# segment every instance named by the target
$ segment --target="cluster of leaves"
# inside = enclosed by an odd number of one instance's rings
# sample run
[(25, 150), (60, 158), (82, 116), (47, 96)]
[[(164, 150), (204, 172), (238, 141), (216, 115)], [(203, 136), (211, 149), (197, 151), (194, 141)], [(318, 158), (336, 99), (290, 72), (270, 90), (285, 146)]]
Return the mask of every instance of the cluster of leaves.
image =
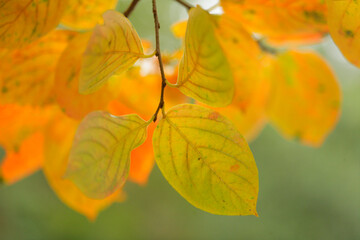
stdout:
[[(113, 9), (118, 1), (33, 0), (25, 1), (0, 1), (0, 143), (6, 151), (6, 156), (1, 165), (1, 176), (5, 183), (10, 184), (42, 168), (51, 186), (64, 203), (93, 220), (100, 210), (114, 202), (124, 200), (123, 185), (128, 180), (141, 184), (145, 184), (155, 161), (167, 180), (185, 199), (196, 207), (214, 214), (237, 215), (257, 215), (258, 173), (254, 159), (247, 143), (255, 137), (268, 121), (283, 135), (311, 146), (319, 146), (336, 124), (340, 111), (341, 99), (339, 87), (331, 70), (322, 58), (313, 52), (303, 52), (296, 49), (300, 44), (319, 42), (329, 30), (333, 38), (350, 62), (360, 67), (359, 10), (358, 1), (314, 0), (293, 1), (285, 0), (221, 0), (220, 4), (224, 11), (223, 15), (213, 15), (199, 6), (193, 7), (181, 1), (177, 1), (189, 9), (189, 20), (173, 26), (174, 35), (183, 39), (183, 48), (171, 54), (161, 56), (156, 5), (153, 0), (153, 8), (155, 23), (156, 47), (152, 54), (145, 54), (151, 47), (150, 43), (140, 38), (127, 17)], [(145, 59), (151, 70), (145, 68), (141, 60)], [(134, 1), (129, 9), (133, 9), (138, 1)], [(60, 24), (69, 30), (56, 28)], [(157, 121), (158, 112), (163, 117)], [(181, 104), (190, 101), (194, 104)]]

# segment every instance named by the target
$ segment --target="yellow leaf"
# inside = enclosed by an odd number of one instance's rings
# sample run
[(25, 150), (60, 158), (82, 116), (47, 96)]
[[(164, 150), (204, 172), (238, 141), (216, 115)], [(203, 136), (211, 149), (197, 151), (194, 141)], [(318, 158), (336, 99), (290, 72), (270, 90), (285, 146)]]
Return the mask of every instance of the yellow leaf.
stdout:
[(360, 25), (360, 6), (358, 1), (352, 0), (345, 1), (327, 0), (328, 6), (328, 22), (331, 35), (334, 41), (342, 52), (343, 54), (350, 62), (360, 68), (360, 31), (359, 33)]
[(93, 28), (96, 24), (100, 24), (102, 20), (101, 15), (107, 10), (115, 8), (117, 0), (70, 0), (67, 10), (61, 20), (61, 23), (68, 27), (79, 30), (89, 29)]
[(321, 145), (326, 137), (334, 127), (338, 120), (340, 109), (340, 105), (341, 99), (339, 86), (331, 69), (321, 57), (311, 52), (305, 53), (290, 51), (279, 55), (274, 71), (273, 78), (274, 85), (268, 111), (269, 118), (278, 130), (288, 138), (295, 138), (305, 144), (316, 146)]
[(190, 10), (185, 39), (185, 51), (179, 67), (179, 72), (177, 84), (173, 85), (186, 95), (206, 104), (215, 107), (221, 107), (230, 104), (234, 93), (234, 87), (233, 76), (229, 64), (219, 43), (215, 36), (214, 27), (214, 22), (211, 16), (199, 6)]
[(309, 43), (321, 40), (322, 36), (327, 33), (328, 27), (326, 22), (327, 10), (326, 5), (324, 0), (305, 0), (301, 1), (287, 0), (244, 0), (240, 1), (236, 0), (220, 0), (225, 13), (233, 19), (236, 23), (244, 26), (249, 31), (265, 35), (270, 42), (287, 43)]
[(94, 92), (101, 87), (110, 76), (116, 72), (121, 72), (126, 70), (134, 64), (139, 58), (144, 57), (143, 48), (139, 37), (128, 19), (123, 15), (113, 10), (109, 10), (103, 14), (104, 21), (104, 25), (100, 25), (96, 26), (90, 39), (83, 57), (79, 87), (81, 93), (86, 94)]
[(97, 199), (105, 198), (123, 186), (129, 174), (130, 160), (131, 151), (142, 144), (146, 139), (146, 130), (149, 123), (145, 121), (135, 114), (116, 117), (106, 112), (97, 111), (87, 115), (80, 125), (75, 136), (71, 152), (70, 152), (68, 168), (66, 175), (70, 179), (79, 187), (79, 189), (89, 197)]
[(56, 69), (54, 91), (56, 99), (60, 106), (67, 115), (75, 119), (81, 119), (89, 113), (96, 110), (106, 109), (107, 103), (115, 97), (107, 87), (103, 88), (99, 91), (88, 95), (83, 95), (79, 93), (79, 81), (82, 58), (82, 54), (84, 53), (87, 43), (92, 33), (80, 33), (70, 42), (68, 46), (63, 52), (60, 58)]
[(26, 1), (12, 0), (4, 1), (6, 0), (0, 0), (0, 48), (19, 48), (37, 39), (46, 34), (57, 26), (68, 4), (68, 0), (30, 0)]
[(43, 169), (45, 175), (50, 185), (57, 195), (66, 205), (84, 215), (91, 220), (95, 219), (99, 211), (110, 205), (115, 201), (121, 201), (123, 197), (121, 190), (117, 191), (105, 199), (99, 200), (91, 199), (86, 196), (69, 180), (63, 177), (66, 171), (69, 153), (78, 122), (70, 119), (63, 115), (59, 115), (47, 130), (45, 136), (45, 157)]
[(74, 33), (73, 32), (56, 30), (52, 32), (40, 39), (26, 46), (19, 49), (0, 49), (0, 104), (16, 103), (24, 105), (26, 104), (35, 105), (43, 105), (52, 101), (52, 91), (54, 83), (54, 71), (57, 63), (62, 52), (65, 48), (69, 40), (73, 37)]
[(188, 21), (181, 21), (176, 23), (171, 26), (171, 30), (175, 37), (180, 38), (184, 38), (186, 34), (187, 22)]
[(196, 207), (213, 214), (232, 215), (256, 215), (256, 204), (258, 192), (258, 171), (251, 150), (243, 137), (229, 121), (216, 112), (206, 108), (195, 105), (186, 104), (173, 107), (160, 122), (154, 133), (153, 141), (156, 163), (169, 183), (188, 201)]

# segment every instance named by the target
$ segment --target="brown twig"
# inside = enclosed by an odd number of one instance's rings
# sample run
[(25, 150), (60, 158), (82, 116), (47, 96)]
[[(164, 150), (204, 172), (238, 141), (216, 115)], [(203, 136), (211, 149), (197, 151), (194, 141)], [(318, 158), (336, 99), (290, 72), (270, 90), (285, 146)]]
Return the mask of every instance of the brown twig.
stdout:
[(156, 55), (158, 59), (161, 75), (162, 82), (161, 87), (161, 93), (159, 103), (157, 108), (154, 114), (154, 120), (152, 121), (156, 122), (158, 113), (162, 109), (164, 113), (164, 92), (166, 85), (166, 80), (163, 63), (162, 60), (160, 48), (160, 41), (159, 32), (160, 26), (158, 18), (156, 3), (156, 0), (152, 0), (153, 8), (153, 13), (155, 25), (156, 46)]
[(179, 3), (185, 7), (189, 10), (193, 7), (192, 5), (182, 0), (174, 0)]
[(128, 8), (124, 13), (125, 18), (126, 17), (130, 17), (129, 16), (131, 13), (133, 11), (140, 0), (133, 0), (129, 7)]

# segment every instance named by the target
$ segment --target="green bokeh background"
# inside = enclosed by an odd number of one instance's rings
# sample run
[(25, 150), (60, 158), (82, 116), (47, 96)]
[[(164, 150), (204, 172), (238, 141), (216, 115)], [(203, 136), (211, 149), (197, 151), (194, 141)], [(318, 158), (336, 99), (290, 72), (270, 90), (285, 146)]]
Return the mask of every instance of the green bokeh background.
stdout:
[[(312, 47), (327, 58), (338, 76), (343, 94), (343, 110), (339, 123), (321, 148), (309, 148), (295, 142), (284, 140), (272, 127), (267, 126), (261, 134), (251, 145), (259, 169), (260, 181), (260, 190), (258, 204), (259, 217), (249, 216), (216, 216), (201, 211), (193, 207), (172, 189), (155, 166), (148, 183), (144, 188), (128, 182), (125, 187), (128, 197), (126, 202), (113, 205), (101, 213), (95, 222), (89, 222), (86, 218), (71, 210), (60, 201), (48, 185), (41, 171), (11, 186), (0, 186), (0, 240), (65, 240), (80, 239), (95, 240), (136, 239), (282, 239), (290, 240), (301, 239), (360, 239), (360, 71), (346, 62), (328, 37), (323, 43)], [(171, 0), (158, 0), (161, 28), (161, 43), (164, 50), (170, 51), (180, 46), (180, 42), (172, 37), (169, 28), (172, 22), (186, 17), (186, 11)], [(142, 37), (153, 40), (153, 27), (151, 1), (143, 0), (130, 18)], [(210, 6), (217, 1), (188, 1), (193, 3), (200, 2), (204, 6)], [(120, 1), (118, 8), (124, 10), (130, 1)], [(0, 160), (4, 154), (0, 148)]]

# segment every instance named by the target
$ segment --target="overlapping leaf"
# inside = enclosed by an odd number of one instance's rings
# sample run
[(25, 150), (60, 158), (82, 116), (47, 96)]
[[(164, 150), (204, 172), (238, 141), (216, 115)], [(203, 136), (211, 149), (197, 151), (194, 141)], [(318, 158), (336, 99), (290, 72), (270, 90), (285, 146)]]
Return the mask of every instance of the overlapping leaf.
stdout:
[(198, 6), (190, 10), (185, 39), (185, 50), (184, 55), (180, 63), (179, 70), (178, 80), (175, 86), (186, 95), (211, 106), (225, 106), (231, 103), (234, 91), (234, 85), (232, 73), (229, 64), (219, 43), (215, 36), (213, 20), (209, 14)]
[(99, 211), (116, 201), (121, 201), (123, 197), (121, 190), (117, 191), (106, 198), (101, 200), (91, 199), (86, 196), (75, 186), (73, 182), (63, 177), (66, 171), (69, 153), (78, 122), (70, 119), (63, 115), (60, 115), (57, 119), (52, 122), (50, 127), (47, 130), (45, 136), (45, 158), (43, 170), (50, 185), (61, 200), (67, 205), (92, 220), (95, 219)]
[(104, 21), (104, 25), (100, 25), (95, 28), (85, 51), (83, 59), (80, 77), (80, 84), (79, 86), (80, 92), (85, 94), (93, 92), (100, 88), (113, 73), (127, 70), (131, 66), (140, 58), (144, 56), (142, 45), (139, 37), (128, 19), (120, 13), (113, 10), (109, 10), (103, 14)]
[(68, 46), (61, 55), (56, 69), (54, 93), (57, 101), (65, 113), (69, 116), (76, 119), (81, 119), (92, 111), (106, 109), (107, 103), (115, 97), (108, 88), (104, 87), (100, 91), (87, 95), (79, 94), (79, 84), (80, 72), (82, 61), (82, 55), (86, 48), (87, 43), (92, 33), (80, 33), (70, 42)]
[(0, 48), (19, 48), (33, 41), (46, 34), (57, 26), (68, 4), (68, 0), (26, 0), (28, 1), (22, 0), (0, 0)]
[(61, 18), (61, 23), (71, 28), (81, 30), (86, 29), (90, 29), (96, 25), (96, 24), (100, 24), (102, 20), (101, 15), (107, 10), (115, 8), (117, 0), (69, 0), (68, 7), (62, 19)]
[(53, 31), (42, 38), (26, 46), (19, 49), (10, 50), (6, 49), (0, 49), (0, 103), (3, 104), (14, 103), (36, 105), (43, 105), (50, 102), (53, 98), (52, 93), (54, 82), (54, 71), (58, 60), (62, 52), (65, 48), (69, 40), (74, 34), (73, 32), (65, 31)]
[(82, 121), (76, 133), (69, 159), (69, 163), (67, 173), (67, 177), (73, 181), (79, 188), (83, 192), (89, 197), (98, 199), (107, 197), (121, 187), (125, 182), (128, 176), (130, 164), (130, 157), (131, 151), (142, 144), (146, 139), (146, 131), (148, 123), (135, 114), (116, 117), (106, 112), (97, 111), (90, 114)]
[(258, 177), (257, 168), (251, 152), (245, 140), (232, 124), (216, 112), (199, 106), (186, 104), (177, 106), (171, 109), (161, 121), (155, 131), (153, 139), (155, 158), (159, 168), (169, 183), (187, 200), (196, 207), (214, 214), (233, 215), (256, 215), (256, 203), (258, 191)]
[(334, 41), (342, 52), (345, 57), (352, 63), (358, 67), (360, 67), (360, 5), (359, 1), (353, 0), (327, 0), (328, 6), (328, 22), (331, 35)]
[(326, 21), (327, 11), (326, 5), (324, 0), (306, 0), (302, 1), (284, 0), (245, 0), (241, 1), (235, 0), (221, 0), (221, 4), (226, 14), (239, 24), (241, 24), (251, 32), (259, 33), (267, 37), (270, 41), (280, 43), (288, 42), (301, 43), (306, 43), (319, 41), (323, 35), (327, 33), (328, 29)]
[(321, 144), (334, 127), (338, 119), (341, 99), (339, 86), (332, 71), (323, 59), (314, 53), (304, 53), (293, 51), (282, 54), (278, 56), (277, 65), (274, 69), (273, 80), (274, 86), (268, 112), (270, 120), (282, 134), (289, 138), (294, 138), (306, 144), (317, 146)]

